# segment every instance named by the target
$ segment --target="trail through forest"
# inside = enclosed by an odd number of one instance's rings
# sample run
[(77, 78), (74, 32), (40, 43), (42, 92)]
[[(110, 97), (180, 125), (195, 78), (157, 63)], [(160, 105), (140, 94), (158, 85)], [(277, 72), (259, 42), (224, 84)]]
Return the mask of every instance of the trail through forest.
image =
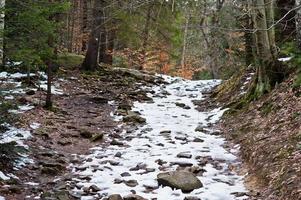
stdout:
[[(193, 100), (200, 100), (202, 96), (201, 92), (208, 91), (221, 82), (217, 80), (209, 81), (189, 81), (178, 78), (166, 77), (164, 78), (171, 84), (158, 86), (151, 88), (143, 88), (154, 92), (149, 94), (154, 102), (134, 103), (133, 112), (139, 113), (147, 122), (136, 130), (125, 131), (106, 148), (101, 146), (92, 148), (92, 152), (89, 156), (83, 155), (84, 160), (83, 164), (72, 166), (74, 174), (80, 177), (89, 177), (86, 181), (75, 179), (77, 187), (73, 192), (78, 195), (82, 195), (81, 199), (94, 199), (100, 196), (115, 194), (125, 196), (133, 192), (147, 199), (177, 199), (181, 200), (188, 196), (193, 196), (197, 199), (209, 200), (234, 199), (245, 199), (246, 190), (243, 183), (243, 177), (236, 174), (233, 170), (238, 163), (237, 157), (233, 154), (237, 149), (225, 149), (225, 140), (213, 126), (219, 119), (225, 111), (218, 108), (207, 112), (200, 112), (194, 109)], [(158, 185), (159, 178), (157, 174), (176, 170), (188, 170), (197, 176), (204, 186), (194, 189), (192, 182), (194, 177), (179, 181), (186, 181), (186, 186), (191, 188), (192, 192), (188, 194), (183, 193), (180, 189), (174, 190), (170, 187), (163, 187)], [(114, 116), (116, 120), (120, 120), (119, 116)], [(177, 171), (178, 175), (182, 172)]]

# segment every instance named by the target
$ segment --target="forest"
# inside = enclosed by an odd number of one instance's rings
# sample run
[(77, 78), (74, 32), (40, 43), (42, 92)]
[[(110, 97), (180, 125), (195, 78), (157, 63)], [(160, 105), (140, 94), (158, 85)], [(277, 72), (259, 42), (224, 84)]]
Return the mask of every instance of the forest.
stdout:
[(47, 0), (0, 0), (0, 200), (147, 200), (260, 200), (301, 200), (301, 0)]

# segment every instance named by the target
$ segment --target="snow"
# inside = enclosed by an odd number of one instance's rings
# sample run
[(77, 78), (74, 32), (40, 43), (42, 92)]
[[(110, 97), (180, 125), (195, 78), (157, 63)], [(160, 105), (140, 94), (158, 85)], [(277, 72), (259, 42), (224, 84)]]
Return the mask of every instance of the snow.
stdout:
[(290, 61), (293, 57), (284, 57), (282, 58), (278, 58), (278, 61), (282, 62), (286, 62)]
[(10, 179), (11, 178), (7, 176), (2, 172), (0, 170), (0, 180), (4, 180), (5, 181)]
[(0, 195), (0, 200), (5, 200), (5, 198), (1, 196)]
[(30, 128), (34, 130), (39, 128), (41, 125), (40, 123), (35, 123), (35, 122), (31, 124), (30, 127)]
[(18, 143), (19, 145), (24, 146), (22, 142), (22, 140), (28, 139), (31, 135), (30, 131), (26, 130), (22, 128), (17, 128), (7, 124), (5, 124), (6, 128), (8, 128), (8, 130), (1, 135), (0, 140), (0, 144), (12, 142), (14, 141)]
[[(132, 136), (132, 140), (127, 141), (125, 147), (111, 146), (104, 148), (100, 146), (91, 149), (92, 153), (87, 156), (82, 156), (86, 161), (80, 166), (87, 167), (84, 171), (76, 171), (76, 166), (70, 165), (74, 173), (79, 176), (90, 177), (90, 181), (86, 181), (78, 179), (73, 179), (80, 186), (88, 187), (94, 184), (101, 188), (100, 195), (120, 194), (124, 196), (129, 194), (134, 190), (140, 195), (148, 199), (155, 198), (159, 200), (173, 199), (174, 200), (183, 200), (185, 196), (197, 196), (203, 200), (240, 199), (246, 199), (246, 197), (237, 198), (230, 193), (237, 192), (246, 192), (243, 182), (243, 176), (239, 176), (235, 172), (229, 171), (229, 167), (240, 163), (236, 156), (224, 148), (225, 140), (223, 137), (201, 132), (196, 132), (195, 129), (198, 125), (207, 126), (212, 123), (216, 123), (221, 117), (225, 110), (218, 108), (208, 112), (200, 112), (196, 110), (192, 100), (203, 98), (201, 92), (209, 90), (220, 83), (220, 80), (197, 81), (189, 81), (178, 78), (174, 78), (167, 76), (161, 76), (170, 84), (166, 86), (156, 86), (152, 88), (157, 94), (147, 94), (153, 97), (154, 103), (134, 103), (133, 111), (139, 111), (146, 120), (146, 125), (131, 133), (127, 133), (128, 138)], [(189, 195), (183, 193), (179, 190), (173, 190), (168, 187), (160, 187), (150, 192), (146, 192), (145, 185), (152, 186), (157, 186), (156, 178), (158, 173), (162, 172), (161, 167), (165, 168), (164, 171), (169, 171), (176, 170), (177, 165), (171, 165), (172, 162), (182, 161), (191, 163), (195, 166), (198, 166), (197, 156), (205, 157), (209, 156), (221, 166), (217, 169), (209, 162), (204, 168), (206, 171), (203, 175), (198, 177), (204, 185), (204, 187), (193, 191)], [(135, 187), (128, 187), (124, 183), (118, 184), (113, 184), (116, 178), (124, 180), (137, 180), (139, 184)], [(154, 168), (153, 172), (145, 173), (144, 168), (137, 171), (128, 171), (139, 164), (146, 164), (148, 168)], [(177, 154), (183, 152), (187, 152), (192, 155), (192, 159), (178, 158)], [(193, 109), (186, 110), (175, 105), (175, 102), (184, 103)], [(129, 177), (120, 177), (122, 172), (128, 172), (132, 175)], [(159, 158), (167, 163), (161, 166), (156, 162)], [(192, 142), (196, 138), (200, 138), (204, 140), (202, 143)], [(93, 196), (83, 196), (81, 200), (94, 199)], [(177, 140), (178, 136), (185, 137), (188, 142)], [(171, 134), (159, 134), (163, 130), (170, 130)], [(116, 161), (121, 163), (118, 165), (113, 165), (106, 161)], [(114, 155), (118, 152), (121, 152), (122, 157), (117, 159)], [(171, 94), (163, 98), (163, 90)], [(72, 192), (82, 194), (82, 190), (76, 189)], [(208, 128), (211, 132), (216, 131)], [(157, 145), (160, 143), (164, 145)]]

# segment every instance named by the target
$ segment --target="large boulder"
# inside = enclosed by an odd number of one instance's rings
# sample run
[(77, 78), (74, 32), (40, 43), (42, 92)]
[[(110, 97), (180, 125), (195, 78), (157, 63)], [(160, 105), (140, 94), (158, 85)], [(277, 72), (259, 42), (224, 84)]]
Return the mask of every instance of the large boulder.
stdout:
[(199, 179), (192, 173), (187, 171), (175, 171), (171, 172), (161, 173), (157, 175), (157, 180), (159, 184), (160, 185), (164, 186), (168, 186), (174, 189), (181, 189), (184, 193), (188, 193), (196, 189), (203, 187), (203, 185)]

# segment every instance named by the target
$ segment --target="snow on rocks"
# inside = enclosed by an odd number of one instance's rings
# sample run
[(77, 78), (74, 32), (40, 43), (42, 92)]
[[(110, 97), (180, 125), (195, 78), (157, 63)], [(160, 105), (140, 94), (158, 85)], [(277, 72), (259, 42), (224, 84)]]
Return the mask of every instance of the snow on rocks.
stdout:
[(0, 180), (4, 180), (5, 181), (10, 179), (11, 178), (7, 176), (2, 172), (0, 170)]
[[(168, 85), (155, 86), (151, 89), (156, 92), (148, 95), (153, 98), (154, 102), (140, 103), (134, 102), (133, 112), (140, 112), (146, 123), (136, 131), (124, 134), (125, 139), (119, 138), (118, 142), (123, 145), (114, 145), (104, 148), (100, 146), (91, 149), (92, 154), (81, 156), (85, 161), (81, 165), (70, 166), (77, 178), (72, 179), (77, 186), (72, 192), (83, 200), (88, 199), (96, 199), (100, 197), (107, 197), (113, 194), (124, 196), (134, 193), (148, 199), (156, 198), (160, 200), (170, 199), (177, 200), (182, 200), (191, 196), (204, 200), (237, 199), (246, 199), (246, 196), (237, 197), (233, 194), (246, 192), (243, 182), (243, 177), (230, 170), (231, 166), (239, 163), (236, 156), (224, 148), (225, 139), (218, 134), (216, 130), (212, 130), (210, 125), (216, 123), (220, 118), (225, 110), (218, 108), (208, 112), (198, 112), (192, 102), (203, 98), (202, 92), (207, 92), (220, 83), (220, 80), (196, 81), (190, 81), (179, 78), (174, 78), (167, 76), (163, 76)], [(183, 170), (193, 173), (203, 187), (195, 187), (193, 191), (188, 194), (184, 193), (179, 189), (168, 187), (159, 186), (157, 175), (161, 173), (169, 172)], [(95, 184), (100, 190), (93, 193), (89, 188)], [(203, 126), (209, 131), (194, 131), (199, 126)], [(184, 109), (188, 105), (191, 109)]]

